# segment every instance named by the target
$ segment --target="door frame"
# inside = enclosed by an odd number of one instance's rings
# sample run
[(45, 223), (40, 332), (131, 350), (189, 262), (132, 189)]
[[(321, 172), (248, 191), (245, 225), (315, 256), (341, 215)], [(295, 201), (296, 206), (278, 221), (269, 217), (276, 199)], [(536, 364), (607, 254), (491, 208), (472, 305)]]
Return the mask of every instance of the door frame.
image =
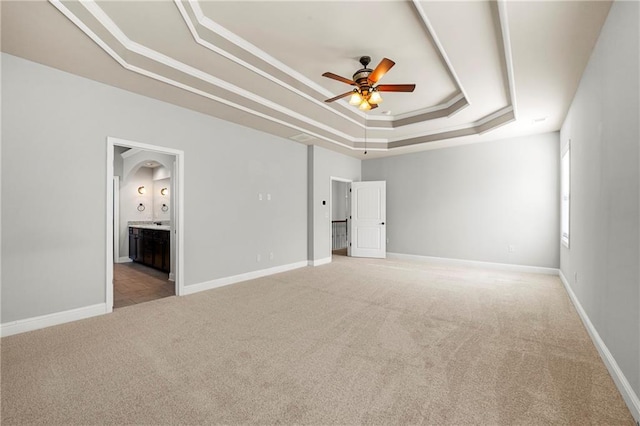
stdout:
[(114, 231), (120, 229), (119, 223), (120, 203), (119, 187), (120, 185), (120, 176), (113, 176), (113, 197), (112, 195), (113, 203), (113, 230), (114, 228), (113, 237), (113, 258), (115, 262), (120, 262), (120, 233)]
[(127, 140), (109, 136), (107, 140), (106, 185), (107, 192), (106, 199), (106, 272), (105, 287), (106, 313), (113, 312), (113, 275), (114, 261), (113, 257), (114, 249), (114, 192), (113, 188), (114, 176), (114, 151), (116, 145), (175, 156), (177, 173), (173, 177), (177, 194), (174, 194), (174, 203), (173, 210), (175, 217), (172, 223), (172, 230), (175, 236), (176, 247), (174, 248), (176, 256), (174, 273), (175, 281), (175, 294), (179, 296), (184, 294), (184, 236), (183, 232), (184, 226), (184, 151), (150, 144)]
[[(329, 248), (330, 258), (331, 260), (333, 255), (332, 250), (332, 226), (331, 228), (333, 207), (332, 205), (333, 201), (332, 186), (332, 182), (335, 181), (346, 183), (348, 184), (353, 182), (353, 180), (345, 178), (330, 176), (329, 189), (329, 218), (328, 222), (329, 234)], [(347, 255), (350, 256), (350, 233), (347, 241)], [(350, 198), (347, 203), (347, 208), (349, 214), (350, 211)]]

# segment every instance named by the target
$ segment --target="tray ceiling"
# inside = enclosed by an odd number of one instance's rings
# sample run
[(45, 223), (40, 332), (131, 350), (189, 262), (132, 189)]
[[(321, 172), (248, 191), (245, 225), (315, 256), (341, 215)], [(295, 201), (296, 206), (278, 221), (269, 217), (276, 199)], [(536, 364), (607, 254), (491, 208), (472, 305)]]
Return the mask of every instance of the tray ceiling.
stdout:
[[(439, 2), (407, 1), (364, 2), (276, 1), (53, 1), (47, 2), (2, 2), (2, 51), (274, 134), (361, 157), (366, 143), (368, 158), (465, 143), (558, 130), (611, 3), (605, 2)], [(326, 70), (349, 78), (360, 67), (359, 56), (372, 56), (371, 69), (385, 56), (397, 63), (381, 80), (383, 84), (416, 83), (414, 93), (384, 93), (381, 107), (365, 113), (347, 103), (348, 98), (329, 104), (323, 100), (351, 90), (351, 86), (321, 76)]]

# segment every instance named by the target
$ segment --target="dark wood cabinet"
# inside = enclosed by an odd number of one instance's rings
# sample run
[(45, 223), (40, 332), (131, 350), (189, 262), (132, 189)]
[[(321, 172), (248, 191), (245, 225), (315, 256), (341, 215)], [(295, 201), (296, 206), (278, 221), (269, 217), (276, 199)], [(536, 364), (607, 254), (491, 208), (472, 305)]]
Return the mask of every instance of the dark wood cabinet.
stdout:
[(129, 256), (132, 260), (166, 272), (170, 272), (170, 240), (169, 231), (129, 227)]
[(129, 227), (129, 256), (132, 261), (141, 261), (141, 258), (139, 256), (140, 251), (139, 247), (139, 243), (140, 233), (141, 229), (137, 228), (133, 228)]

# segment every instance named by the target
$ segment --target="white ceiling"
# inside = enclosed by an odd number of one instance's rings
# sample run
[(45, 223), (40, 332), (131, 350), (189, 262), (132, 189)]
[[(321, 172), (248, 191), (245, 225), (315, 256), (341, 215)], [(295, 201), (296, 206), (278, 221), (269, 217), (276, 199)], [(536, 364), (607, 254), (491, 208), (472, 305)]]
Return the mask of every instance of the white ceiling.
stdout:
[[(304, 141), (363, 158), (365, 134), (369, 158), (475, 142), (559, 130), (611, 3), (606, 1), (501, 1), (497, 2), (361, 1), (63, 1), (2, 1), (2, 51), (89, 78), (287, 138), (308, 135)], [(384, 103), (366, 114), (347, 104), (348, 98), (327, 105), (323, 100), (351, 90), (348, 85), (321, 76), (326, 70), (350, 79), (359, 66), (359, 56), (372, 56), (371, 69), (385, 56), (397, 63), (380, 81), (384, 84), (416, 83), (414, 93), (383, 93)]]

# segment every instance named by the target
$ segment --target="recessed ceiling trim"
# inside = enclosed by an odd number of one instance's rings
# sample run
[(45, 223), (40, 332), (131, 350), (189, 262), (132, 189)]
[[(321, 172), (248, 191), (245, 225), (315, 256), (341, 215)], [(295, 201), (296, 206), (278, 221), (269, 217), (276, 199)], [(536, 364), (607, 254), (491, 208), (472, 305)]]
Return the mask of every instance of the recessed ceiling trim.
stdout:
[(515, 112), (511, 107), (511, 110), (506, 113), (499, 116), (494, 117), (489, 120), (483, 120), (484, 122), (477, 127), (477, 134), (481, 135), (514, 121), (515, 121)]
[(420, 123), (425, 120), (423, 119), (428, 116), (428, 120), (432, 120), (440, 118), (450, 117), (469, 106), (469, 104), (464, 96), (460, 96), (453, 104), (445, 109), (441, 109), (418, 116), (411, 116), (392, 122), (392, 129), (408, 125)]
[(388, 139), (374, 138), (357, 138), (354, 142), (354, 146), (359, 143), (364, 143), (366, 140), (366, 143), (381, 144), (385, 144), (385, 148), (389, 141)]
[(393, 139), (388, 139), (387, 141), (389, 145), (395, 144), (410, 140), (415, 140), (421, 138), (430, 138), (433, 136), (472, 129), (470, 130), (476, 129), (475, 133), (479, 134), (481, 133), (480, 129), (487, 127), (493, 124), (495, 120), (507, 116), (511, 118), (513, 110), (511, 106), (507, 106), (471, 123), (466, 123), (455, 126), (448, 127), (429, 132), (422, 132), (420, 133)]
[(295, 111), (276, 103), (214, 76), (140, 44), (129, 39), (120, 29), (93, 0), (87, 0), (80, 3), (129, 51), (130, 51), (155, 61), (174, 69), (211, 84), (234, 93), (256, 103), (292, 117), (316, 127), (346, 139), (350, 139), (350, 136), (342, 132), (336, 130), (332, 127), (316, 121)]
[[(361, 127), (364, 126), (361, 120), (357, 120), (329, 106), (325, 103), (275, 77), (267, 72), (249, 63), (227, 51), (202, 38), (198, 32), (192, 19), (181, 0), (174, 0), (196, 43), (216, 53), (281, 86), (327, 110)], [(240, 47), (245, 48), (235, 40), (242, 40), (242, 39), (211, 20), (203, 16), (202, 20), (208, 20), (212, 26), (218, 29), (218, 32), (202, 24), (199, 14), (203, 14), (197, 3), (191, 2), (187, 2), (196, 16), (197, 23), (207, 29), (217, 34)], [(281, 68), (275, 63), (277, 60), (271, 57), (267, 60), (249, 51), (253, 55), (277, 68)], [(324, 90), (322, 87), (315, 85), (314, 90), (322, 89), (321, 95), (328, 97), (333, 96), (328, 90)], [(293, 78), (299, 80), (304, 77), (297, 73), (294, 75), (288, 74)], [(244, 43), (251, 44), (243, 40)], [(286, 67), (282, 63), (281, 67)]]
[[(344, 142), (331, 138), (285, 120), (197, 88), (168, 77), (138, 66), (126, 61), (122, 56), (59, 0), (49, 0), (51, 4), (61, 12), (124, 68), (204, 97), (242, 111), (304, 133), (350, 150), (360, 150), (363, 139), (353, 137), (255, 94), (133, 41), (126, 36), (120, 29), (93, 0), (75, 3), (80, 5), (114, 38), (113, 43), (118, 43), (129, 52), (222, 89), (230, 92), (275, 112), (341, 138)], [(514, 106), (510, 105), (472, 123), (468, 123), (452, 129), (396, 139), (367, 139), (365, 143), (382, 144), (386, 143), (386, 147), (375, 148), (375, 150), (386, 151), (394, 148), (461, 136), (481, 134), (515, 120)], [(468, 100), (463, 94), (459, 94), (446, 104), (455, 109), (454, 113), (461, 107), (469, 106)], [(414, 118), (409, 116), (405, 120)], [(441, 110), (446, 114), (447, 110)]]
[[(224, 38), (251, 54), (261, 59), (308, 86), (324, 96), (332, 96), (331, 92), (307, 78), (257, 47), (251, 43), (235, 34), (205, 15), (199, 5), (198, 1), (192, 0), (188, 0), (188, 3), (192, 9), (198, 21), (202, 26)], [(177, 2), (180, 0), (173, 0)]]
[(475, 122), (475, 125), (480, 126), (484, 125), (499, 117), (503, 116), (508, 114), (508, 113), (513, 111), (513, 107), (512, 106), (508, 106), (506, 107), (486, 116), (483, 118)]
[(384, 116), (378, 117), (374, 120), (367, 120), (370, 121), (393, 121), (394, 119), (399, 120), (412, 117), (416, 115), (431, 113), (436, 111), (448, 109), (453, 105), (460, 101), (460, 100), (464, 99), (464, 95), (462, 93), (458, 93), (449, 100), (441, 104), (429, 107), (424, 108), (416, 111), (400, 114), (393, 116)]
[(508, 23), (507, 4), (505, 0), (498, 0), (497, 3), (499, 18), (501, 29), (504, 53), (505, 63), (507, 73), (507, 77), (509, 89), (510, 103), (513, 108), (514, 119), (517, 117), (517, 108), (515, 86), (514, 71), (513, 60), (510, 36), (509, 37)]
[[(120, 29), (93, 0), (88, 0), (80, 3), (123, 47), (129, 51), (200, 80), (236, 94), (255, 103), (286, 115), (347, 140), (354, 140), (351, 136), (323, 123), (317, 121), (283, 106), (202, 71), (131, 40)], [(239, 104), (226, 100), (222, 101), (220, 97), (213, 95), (207, 97), (231, 106)], [(119, 56), (121, 64), (126, 63), (127, 70), (136, 67)], [(50, 0), (55, 5), (59, 5), (66, 8), (59, 0)], [(176, 81), (163, 76), (165, 82)], [(178, 83), (182, 89), (188, 85)], [(200, 95), (206, 92), (196, 89)], [(109, 49), (112, 55), (116, 54), (113, 49)], [(256, 111), (245, 106), (246, 110)], [(99, 38), (93, 31), (95, 38)], [(137, 70), (143, 69), (136, 66)], [(160, 75), (155, 73), (151, 74)]]
[(414, 6), (437, 48), (442, 59), (445, 63), (450, 73), (462, 95), (466, 98), (469, 105), (471, 102), (462, 84), (441, 43), (437, 36), (435, 31), (428, 18), (424, 10), (418, 0), (411, 0)]
[[(49, 0), (57, 9), (88, 35), (91, 39), (120, 64), (123, 68), (174, 86), (190, 92), (224, 104), (234, 108), (302, 132), (304, 132), (326, 141), (350, 149), (354, 147), (311, 131), (247, 107), (179, 82), (174, 80), (138, 67), (128, 63), (86, 25), (78, 18), (59, 0)], [(347, 135), (346, 139), (351, 141), (355, 139)]]
[[(321, 86), (286, 65), (246, 40), (217, 23), (210, 18), (206, 16), (200, 7), (198, 0), (187, 0), (199, 24), (205, 28), (239, 47), (254, 56), (258, 58), (282, 72), (297, 80), (311, 89), (319, 93), (325, 97), (332, 97), (336, 94), (325, 89)], [(442, 46), (432, 27), (424, 15), (422, 19), (426, 26), (429, 35), (439, 50), (439, 54), (453, 79), (460, 92), (466, 98), (464, 91), (454, 70), (444, 51)], [(368, 117), (366, 113), (355, 109), (344, 100), (333, 103), (347, 109), (350, 113), (354, 113), (365, 119)], [(406, 116), (419, 117), (421, 122), (430, 119), (422, 110), (405, 113), (402, 118), (406, 118)], [(392, 121), (398, 118), (395, 116), (379, 117), (384, 119), (384, 121)], [(366, 126), (360, 121), (348, 119), (361, 127)], [(429, 107), (432, 108), (447, 108), (439, 106)], [(177, 3), (182, 3), (181, 0), (173, 0)], [(328, 107), (323, 101), (323, 107)], [(380, 128), (387, 129), (387, 125)], [(272, 76), (274, 81), (279, 80)], [(320, 102), (316, 99), (312, 98), (316, 102)], [(335, 111), (335, 108), (328, 108)], [(300, 94), (297, 90), (293, 91)], [(398, 125), (391, 127), (398, 127)]]
[(367, 128), (377, 130), (390, 130), (407, 125), (443, 117), (449, 117), (465, 108), (469, 105), (465, 97), (460, 93), (447, 102), (433, 107), (422, 109), (417, 113), (408, 113), (395, 116), (395, 119), (382, 116), (375, 119), (367, 120)]
[(354, 146), (353, 150), (356, 151), (360, 151), (364, 150), (369, 151), (383, 152), (387, 152), (390, 150), (387, 148), (381, 148), (373, 146), (373, 147), (369, 145), (369, 141), (366, 142), (368, 143), (359, 142)]
[(315, 137), (305, 133), (301, 133), (293, 136), (290, 136), (289, 138), (298, 142), (300, 142), (304, 143), (315, 139)]

